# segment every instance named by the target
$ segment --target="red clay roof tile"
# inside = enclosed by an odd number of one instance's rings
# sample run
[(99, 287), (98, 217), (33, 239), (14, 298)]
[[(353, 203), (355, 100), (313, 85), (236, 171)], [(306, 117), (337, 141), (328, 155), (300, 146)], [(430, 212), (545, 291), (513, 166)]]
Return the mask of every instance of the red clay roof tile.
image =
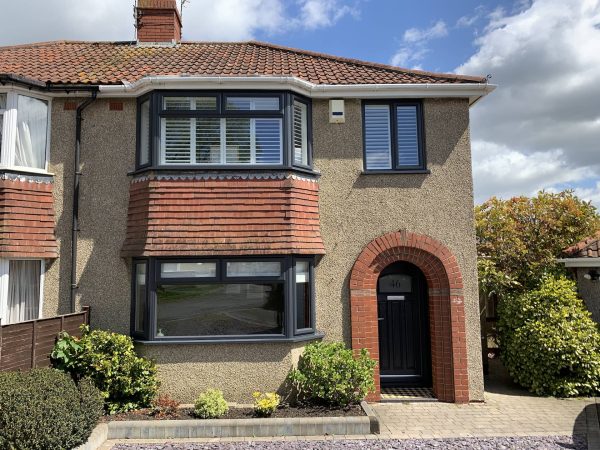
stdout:
[(593, 236), (589, 237), (570, 247), (564, 250), (563, 252), (566, 257), (575, 258), (583, 258), (587, 257), (592, 258), (600, 258), (600, 230)]
[(16, 46), (0, 47), (0, 73), (30, 78), (44, 83), (61, 84), (121, 84), (125, 82), (134, 82), (146, 76), (175, 75), (208, 76), (294, 76), (315, 84), (345, 85), (349, 84), (468, 83), (486, 83), (486, 78), (427, 72), (384, 65), (273, 45), (255, 41), (235, 43), (203, 42), (183, 42), (175, 46), (140, 46), (133, 42), (94, 42), (57, 41)]

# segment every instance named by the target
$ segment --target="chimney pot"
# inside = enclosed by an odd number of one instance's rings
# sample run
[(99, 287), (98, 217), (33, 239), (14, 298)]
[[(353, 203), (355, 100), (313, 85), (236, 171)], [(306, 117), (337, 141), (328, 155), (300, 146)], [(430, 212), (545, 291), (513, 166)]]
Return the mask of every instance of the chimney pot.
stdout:
[(150, 43), (154, 42), (161, 43), (168, 43), (179, 42), (181, 38), (182, 23), (176, 0), (138, 0), (136, 8), (136, 18), (137, 38), (138, 42), (143, 42)]

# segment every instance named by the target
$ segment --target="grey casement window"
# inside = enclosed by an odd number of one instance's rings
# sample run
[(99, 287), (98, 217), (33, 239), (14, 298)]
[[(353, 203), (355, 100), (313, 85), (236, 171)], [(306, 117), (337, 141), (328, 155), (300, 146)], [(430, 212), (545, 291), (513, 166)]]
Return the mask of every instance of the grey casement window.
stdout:
[(175, 259), (151, 258), (147, 260), (134, 260), (132, 291), (132, 335), (143, 341), (184, 341), (283, 340), (314, 334), (314, 293), (313, 272), (314, 258), (297, 258), (289, 256), (250, 258), (238, 257), (211, 259)]
[(364, 153), (364, 168), (366, 172), (387, 171), (417, 171), (426, 169), (422, 112), (421, 102), (409, 101), (393, 101), (389, 102), (364, 102), (363, 107)]
[(263, 91), (251, 92), (223, 91), (160, 91), (141, 98), (138, 103), (138, 152), (136, 168), (185, 169), (193, 168), (210, 169), (238, 169), (250, 167), (269, 168), (297, 168), (310, 170), (312, 165), (311, 146), (310, 104), (309, 100), (291, 93)]

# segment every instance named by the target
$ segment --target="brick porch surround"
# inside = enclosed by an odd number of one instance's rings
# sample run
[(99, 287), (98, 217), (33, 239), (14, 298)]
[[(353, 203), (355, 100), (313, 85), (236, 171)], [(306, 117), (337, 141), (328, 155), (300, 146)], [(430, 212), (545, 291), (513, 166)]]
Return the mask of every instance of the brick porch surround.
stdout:
[[(367, 245), (357, 259), (353, 267), (350, 280), (350, 292), (352, 347), (356, 350), (366, 347), (372, 357), (379, 361), (379, 345), (377, 311), (377, 283), (379, 275), (390, 264), (401, 261), (412, 263), (424, 273), (428, 284), (433, 390), (438, 400), (445, 402), (465, 403), (469, 401), (463, 286), (463, 281), (456, 258), (442, 243), (428, 236), (402, 230), (378, 237)], [(376, 391), (368, 397), (368, 401), (380, 401), (380, 385), (379, 368), (375, 375)]]

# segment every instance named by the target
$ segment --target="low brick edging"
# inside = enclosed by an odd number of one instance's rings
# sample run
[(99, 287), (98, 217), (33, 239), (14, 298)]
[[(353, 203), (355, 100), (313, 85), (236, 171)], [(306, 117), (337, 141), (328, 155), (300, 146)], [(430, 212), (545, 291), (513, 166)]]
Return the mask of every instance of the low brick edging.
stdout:
[[(350, 280), (350, 297), (352, 348), (356, 351), (366, 347), (373, 359), (379, 361), (379, 343), (377, 313), (377, 283), (380, 273), (389, 265), (402, 261), (413, 264), (423, 272), (427, 281), (428, 291), (433, 390), (435, 395), (441, 402), (469, 403), (466, 331), (464, 305), (463, 280), (457, 260), (450, 250), (440, 242), (429, 236), (401, 230), (378, 237), (369, 243), (357, 258), (352, 270)], [(375, 373), (376, 390), (366, 400), (380, 402), (380, 380), (378, 366)]]
[(379, 421), (371, 407), (364, 400), (361, 404), (366, 416), (329, 417), (281, 418), (223, 419), (161, 420), (117, 421), (99, 424), (86, 443), (75, 450), (95, 450), (101, 447), (107, 440), (128, 439), (157, 439), (208, 438), (269, 437), (296, 436), (358, 435), (379, 434), (380, 428)]

